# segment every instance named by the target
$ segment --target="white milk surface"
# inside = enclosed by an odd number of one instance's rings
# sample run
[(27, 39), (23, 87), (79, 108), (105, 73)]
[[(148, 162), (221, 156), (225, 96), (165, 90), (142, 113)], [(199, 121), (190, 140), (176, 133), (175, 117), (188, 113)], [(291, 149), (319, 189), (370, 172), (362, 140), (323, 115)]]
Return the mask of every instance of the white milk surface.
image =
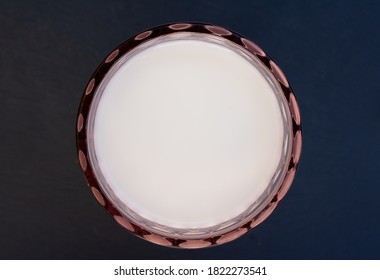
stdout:
[(278, 102), (272, 89), (260, 72), (247, 60), (230, 49), (215, 44), (193, 39), (166, 42), (150, 47), (131, 58), (117, 71), (106, 86), (97, 109), (94, 124), (94, 143), (96, 156), (103, 175), (113, 192), (131, 209), (146, 219), (171, 227), (186, 228), (201, 228), (215, 225), (235, 217), (243, 212), (264, 192), (276, 170), (280, 160), (283, 140), (283, 122)]

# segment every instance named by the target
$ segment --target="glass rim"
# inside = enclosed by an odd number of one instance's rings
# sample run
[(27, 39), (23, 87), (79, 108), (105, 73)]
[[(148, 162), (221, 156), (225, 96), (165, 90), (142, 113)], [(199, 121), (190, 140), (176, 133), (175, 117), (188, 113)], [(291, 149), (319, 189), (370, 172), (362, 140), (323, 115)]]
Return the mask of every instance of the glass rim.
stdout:
[[(300, 114), (293, 90), (281, 70), (267, 54), (253, 42), (229, 30), (218, 26), (196, 23), (174, 23), (147, 30), (126, 41), (108, 55), (91, 77), (83, 94), (78, 114), (76, 136), (79, 162), (92, 192), (97, 200), (114, 219), (125, 228), (136, 235), (157, 244), (184, 248), (201, 248), (224, 243), (235, 239), (258, 225), (270, 215), (287, 192), (293, 180), (299, 161), (302, 143)], [(215, 43), (230, 49), (249, 60), (267, 81), (275, 94), (279, 104), (284, 126), (284, 139), (281, 159), (271, 181), (266, 189), (254, 203), (245, 211), (236, 217), (227, 221), (214, 226), (195, 229), (174, 228), (158, 224), (144, 218), (133, 211), (119, 199), (108, 185), (97, 163), (93, 139), (93, 125), (98, 104), (104, 89), (108, 82), (124, 63), (141, 51), (162, 42), (182, 40), (189, 38)]]

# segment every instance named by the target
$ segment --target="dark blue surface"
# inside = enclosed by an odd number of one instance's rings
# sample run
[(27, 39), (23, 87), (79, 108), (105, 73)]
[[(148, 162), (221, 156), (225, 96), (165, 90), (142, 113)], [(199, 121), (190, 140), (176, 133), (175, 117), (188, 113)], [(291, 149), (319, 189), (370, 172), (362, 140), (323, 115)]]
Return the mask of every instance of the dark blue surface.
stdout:
[[(64, 4), (53, 1), (1, 1), (0, 6), (0, 180), (0, 258), (33, 259), (37, 258), (164, 259), (374, 259), (380, 259), (380, 162), (380, 67), (380, 3), (367, 1), (214, 1), (71, 1)], [(107, 54), (122, 41), (143, 30), (163, 23), (188, 20), (214, 23), (231, 29), (253, 40), (271, 55), (280, 66), (290, 81), (297, 96), (303, 119), (304, 142), (300, 167), (293, 186), (277, 210), (261, 225), (247, 235), (231, 243), (210, 249), (194, 250), (182, 250), (160, 247), (139, 239), (124, 231), (99, 206), (87, 188), (76, 159), (75, 132), (76, 113), (83, 90), (90, 75)]]

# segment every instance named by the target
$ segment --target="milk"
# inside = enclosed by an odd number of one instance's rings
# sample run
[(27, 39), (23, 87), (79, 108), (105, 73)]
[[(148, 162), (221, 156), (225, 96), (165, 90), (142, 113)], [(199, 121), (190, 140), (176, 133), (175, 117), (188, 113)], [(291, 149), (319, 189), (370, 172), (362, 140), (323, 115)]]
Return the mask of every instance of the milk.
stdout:
[(277, 169), (281, 158), (284, 138), (284, 125), (279, 104), (272, 87), (252, 63), (235, 51), (221, 45), (196, 39), (185, 39), (159, 43), (149, 47), (128, 59), (113, 75), (105, 86), (94, 117), (93, 140), (97, 162), (107, 185), (118, 199), (141, 217), (166, 226), (178, 228), (201, 228), (213, 226), (232, 219), (243, 212), (263, 194)]

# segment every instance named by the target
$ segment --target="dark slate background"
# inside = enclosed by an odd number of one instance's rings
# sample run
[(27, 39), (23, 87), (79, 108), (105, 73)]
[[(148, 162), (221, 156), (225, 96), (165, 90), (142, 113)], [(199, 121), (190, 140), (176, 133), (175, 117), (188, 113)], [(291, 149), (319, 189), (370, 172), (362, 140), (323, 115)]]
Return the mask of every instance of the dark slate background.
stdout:
[[(378, 200), (380, 196), (380, 67), (380, 5), (374, 1), (159, 1), (0, 1), (0, 250), (1, 259), (237, 259), (380, 259), (380, 208)], [(136, 238), (117, 225), (96, 202), (86, 185), (76, 158), (75, 134), (76, 116), (81, 95), (91, 74), (108, 53), (123, 41), (145, 29), (164, 23), (187, 20), (212, 23), (229, 28), (253, 40), (271, 55), (285, 72), (295, 91), (301, 110), (304, 128), (304, 144), (300, 168), (290, 192), (273, 215), (251, 233), (231, 243), (210, 249), (182, 250), (161, 247)]]

